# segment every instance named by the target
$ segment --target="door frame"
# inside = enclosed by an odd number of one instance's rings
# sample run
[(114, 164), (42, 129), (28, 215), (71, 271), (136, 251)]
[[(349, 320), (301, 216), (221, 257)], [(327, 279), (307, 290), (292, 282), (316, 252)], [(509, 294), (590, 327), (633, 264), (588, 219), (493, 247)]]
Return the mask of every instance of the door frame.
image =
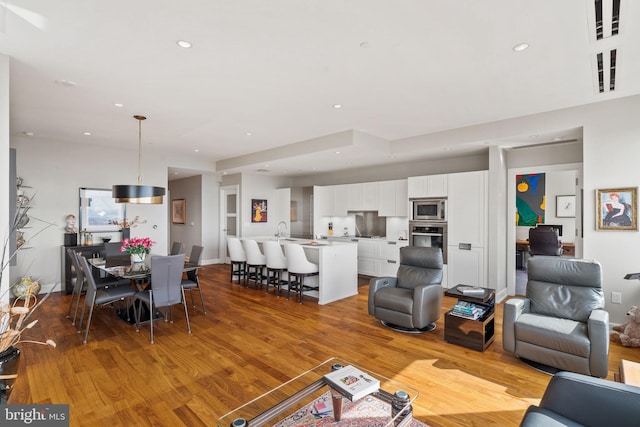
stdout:
[(220, 209), (219, 216), (220, 220), (219, 235), (220, 236), (219, 243), (219, 248), (220, 260), (224, 263), (230, 263), (230, 260), (227, 254), (227, 239), (228, 231), (226, 227), (227, 225), (227, 195), (236, 194), (236, 208), (235, 212), (236, 220), (236, 225), (235, 236), (239, 237), (240, 229), (240, 222), (241, 218), (240, 211), (240, 188), (238, 184), (233, 185), (221, 186), (219, 196), (220, 204), (219, 202)]

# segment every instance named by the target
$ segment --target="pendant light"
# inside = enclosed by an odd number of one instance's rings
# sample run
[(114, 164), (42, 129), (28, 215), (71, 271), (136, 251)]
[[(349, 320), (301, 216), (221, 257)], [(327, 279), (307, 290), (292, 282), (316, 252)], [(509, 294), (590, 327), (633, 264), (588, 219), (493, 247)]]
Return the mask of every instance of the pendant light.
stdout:
[(142, 185), (141, 166), (141, 151), (142, 147), (141, 140), (141, 126), (142, 120), (146, 120), (146, 116), (137, 115), (132, 116), (138, 121), (139, 134), (138, 141), (139, 139), (138, 170), (138, 176), (137, 185), (113, 185), (112, 190), (112, 196), (117, 203), (152, 204), (162, 204), (166, 188)]

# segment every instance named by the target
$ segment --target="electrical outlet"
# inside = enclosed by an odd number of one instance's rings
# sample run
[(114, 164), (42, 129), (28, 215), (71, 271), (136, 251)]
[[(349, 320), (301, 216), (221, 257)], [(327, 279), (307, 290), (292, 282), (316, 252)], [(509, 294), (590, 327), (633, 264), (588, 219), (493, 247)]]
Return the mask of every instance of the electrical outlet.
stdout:
[(611, 302), (614, 304), (619, 304), (621, 303), (622, 295), (620, 292), (612, 292), (611, 295)]

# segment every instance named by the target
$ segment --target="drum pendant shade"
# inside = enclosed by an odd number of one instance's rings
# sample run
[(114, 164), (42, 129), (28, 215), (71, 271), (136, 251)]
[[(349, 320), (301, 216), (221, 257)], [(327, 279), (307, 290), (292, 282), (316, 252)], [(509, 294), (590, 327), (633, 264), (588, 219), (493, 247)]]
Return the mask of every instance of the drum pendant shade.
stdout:
[(137, 115), (133, 116), (139, 123), (139, 141), (138, 170), (138, 181), (137, 185), (113, 185), (112, 190), (112, 196), (117, 203), (151, 204), (162, 204), (165, 193), (165, 188), (152, 186), (142, 185), (141, 168), (141, 122), (147, 118), (144, 116)]

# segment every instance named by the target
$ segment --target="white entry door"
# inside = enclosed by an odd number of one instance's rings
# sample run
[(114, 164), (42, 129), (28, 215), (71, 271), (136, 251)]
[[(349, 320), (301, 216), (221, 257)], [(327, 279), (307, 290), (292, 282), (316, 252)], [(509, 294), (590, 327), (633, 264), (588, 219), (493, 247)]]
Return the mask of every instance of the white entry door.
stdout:
[(224, 186), (220, 188), (220, 225), (221, 225), (219, 250), (220, 258), (226, 263), (230, 263), (227, 248), (227, 236), (237, 237), (239, 233), (239, 192), (238, 185), (233, 185), (231, 186)]

